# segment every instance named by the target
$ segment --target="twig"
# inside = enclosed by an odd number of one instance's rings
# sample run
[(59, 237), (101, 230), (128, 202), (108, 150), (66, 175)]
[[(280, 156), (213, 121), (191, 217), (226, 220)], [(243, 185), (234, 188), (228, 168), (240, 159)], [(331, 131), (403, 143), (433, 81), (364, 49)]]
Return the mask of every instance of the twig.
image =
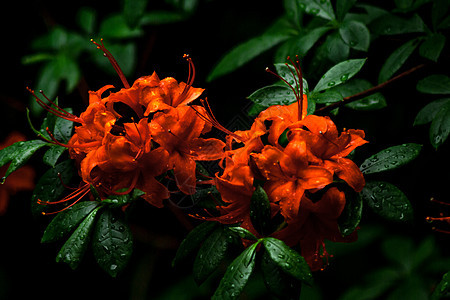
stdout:
[(397, 80), (407, 76), (426, 66), (426, 64), (421, 64), (416, 66), (378, 85), (356, 94), (343, 98), (342, 100), (320, 108), (315, 111), (317, 113), (325, 111), (334, 109), (343, 105), (349, 104), (350, 103), (356, 101), (373, 94), (384, 88), (384, 87)]

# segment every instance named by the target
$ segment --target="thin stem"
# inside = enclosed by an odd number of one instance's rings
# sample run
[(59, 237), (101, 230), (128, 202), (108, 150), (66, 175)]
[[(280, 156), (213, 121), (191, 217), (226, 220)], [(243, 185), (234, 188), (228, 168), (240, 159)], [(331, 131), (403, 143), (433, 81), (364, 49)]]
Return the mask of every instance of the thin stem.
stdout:
[(421, 69), (427, 65), (425, 64), (421, 64), (416, 66), (378, 85), (356, 94), (343, 98), (342, 100), (323, 107), (316, 110), (315, 113), (317, 113), (334, 109), (361, 99), (377, 92), (385, 87), (391, 83), (409, 75)]

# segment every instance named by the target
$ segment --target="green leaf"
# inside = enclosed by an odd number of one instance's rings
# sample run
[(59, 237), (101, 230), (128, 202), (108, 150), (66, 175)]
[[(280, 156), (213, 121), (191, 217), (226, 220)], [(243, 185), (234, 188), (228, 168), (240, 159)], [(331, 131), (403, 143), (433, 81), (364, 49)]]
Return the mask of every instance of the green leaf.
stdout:
[(339, 32), (341, 37), (347, 45), (354, 49), (363, 51), (367, 51), (369, 47), (370, 41), (370, 33), (367, 27), (362, 23), (358, 21), (350, 20), (346, 20), (340, 25)]
[(437, 100), (436, 100), (428, 104), (420, 110), (416, 117), (414, 122), (414, 126), (418, 125), (422, 125), (430, 122), (434, 120), (437, 114), (445, 107), (449, 105), (450, 105), (450, 98), (445, 98)]
[(401, 46), (397, 49), (388, 57), (386, 61), (383, 65), (381, 69), (379, 74), (378, 81), (380, 83), (384, 82), (391, 78), (400, 68), (417, 47), (421, 39), (412, 39)]
[(250, 219), (254, 228), (263, 236), (270, 234), (272, 232), (271, 215), (271, 209), (269, 200), (267, 194), (261, 186), (257, 186), (251, 198), (250, 207)]
[(78, 26), (86, 33), (91, 35), (94, 31), (97, 17), (97, 13), (96, 12), (93, 8), (89, 7), (82, 7), (78, 12), (76, 17)]
[(75, 228), (88, 215), (100, 204), (94, 201), (86, 201), (78, 203), (71, 207), (57, 214), (52, 220), (47, 227), (45, 231), (41, 240), (41, 243), (47, 243), (54, 242), (61, 239)]
[[(285, 63), (277, 63), (275, 64), (274, 64), (277, 74), (284, 79), (295, 88), (297, 87), (297, 83), (299, 84), (297, 75), (294, 68), (290, 63), (288, 67)], [(308, 84), (305, 78), (302, 78), (303, 90), (304, 94), (308, 92)], [(280, 86), (284, 86), (285, 83), (284, 83)]]
[(296, 101), (296, 98), (292, 90), (288, 86), (272, 85), (271, 86), (267, 86), (260, 89), (251, 94), (248, 98), (256, 104), (267, 107), (274, 105), (287, 105)]
[(367, 174), (377, 173), (398, 168), (408, 163), (416, 158), (419, 154), (421, 150), (422, 146), (418, 144), (410, 143), (390, 147), (379, 152), (373, 155), (367, 159), (361, 164), (360, 169), (362, 173)]
[(154, 10), (151, 11), (146, 13), (145, 13), (143, 17), (141, 19), (141, 25), (157, 25), (173, 23), (182, 21), (182, 20), (186, 19), (186, 15), (183, 13), (176, 11)]
[(311, 100), (317, 102), (315, 103), (324, 104), (328, 104), (338, 102), (343, 100), (343, 99), (342, 95), (338, 92), (334, 90), (329, 89), (319, 92), (314, 92), (309, 95), (308, 100), (309, 101)]
[(295, 55), (299, 55), (300, 57), (304, 57), (309, 51), (325, 33), (332, 29), (326, 26), (324, 27), (318, 27), (306, 32), (304, 35), (300, 34), (297, 36), (291, 38), (280, 47), (277, 51), (275, 57), (275, 62), (285, 62), (287, 57), (289, 56), (293, 58)]
[(450, 103), (445, 104), (447, 105), (442, 106), (440, 111), (436, 115), (430, 126), (430, 140), (433, 147), (437, 149), (441, 145), (445, 142), (450, 132)]
[(251, 39), (239, 45), (226, 54), (213, 69), (207, 77), (207, 81), (209, 82), (215, 79), (231, 72), (242, 66), (260, 54), (268, 50), (274, 46), (288, 39), (289, 35), (282, 33), (265, 34)]
[(433, 3), (431, 15), (431, 19), (434, 31), (435, 31), (439, 28), (442, 23), (441, 23), (446, 16), (448, 16), (448, 11), (450, 7), (450, 2), (447, 0), (434, 0)]
[(442, 279), (436, 287), (433, 292), (430, 299), (433, 300), (437, 300), (444, 296), (449, 292), (450, 284), (450, 272), (447, 272), (447, 273), (443, 275)]
[(297, 279), (310, 285), (312, 284), (313, 280), (311, 272), (309, 267), (304, 258), (297, 252), (286, 245), (283, 241), (271, 237), (267, 237), (262, 239), (264, 246), (272, 260), (285, 272)]
[(413, 212), (411, 204), (402, 191), (390, 183), (378, 181), (368, 181), (363, 189), (361, 195), (366, 203), (374, 212), (387, 219), (397, 221), (406, 221), (411, 220), (413, 216)]
[[(112, 38), (121, 39), (137, 37), (143, 35), (143, 30), (140, 28), (135, 28), (133, 29), (129, 27), (125, 19), (125, 16), (121, 14), (114, 14), (109, 17), (105, 18), (101, 24), (100, 23), (99, 36), (109, 39)], [(108, 51), (110, 48), (108, 45)]]
[(42, 160), (43, 160), (44, 163), (54, 168), (59, 158), (66, 149), (65, 147), (60, 146), (56, 145), (52, 145), (45, 153)]
[(337, 0), (336, 3), (336, 7), (337, 19), (341, 21), (347, 13), (353, 6), (355, 4), (356, 0)]
[(248, 230), (244, 228), (236, 226), (232, 226), (227, 228), (239, 237), (243, 239), (252, 240), (257, 240), (257, 238)]
[[(57, 117), (54, 124), (54, 128), (49, 127), (53, 132), (54, 137), (59, 141), (63, 143), (67, 143), (70, 139), (72, 137), (73, 123), (74, 122), (61, 118)], [(69, 113), (73, 113), (73, 110), (70, 108), (63, 109)]]
[(173, 260), (172, 265), (173, 267), (186, 258), (193, 252), (218, 225), (218, 223), (214, 222), (204, 222), (192, 230), (181, 243), (178, 249), (175, 257)]
[(355, 197), (356, 196), (350, 196), (346, 193), (346, 203), (343, 211), (338, 219), (339, 230), (340, 230), (342, 236), (345, 237), (353, 233), (356, 229), (360, 222), (362, 215), (363, 201), (359, 194)]
[(329, 20), (334, 20), (336, 19), (334, 13), (332, 5), (330, 0), (299, 0), (300, 5), (299, 3), (301, 9), (305, 11), (308, 15), (309, 14), (323, 18)]
[(10, 162), (10, 164), (4, 176), (1, 180), (2, 184), (10, 174), (18, 169), (26, 163), (34, 153), (42, 147), (48, 144), (40, 140), (32, 140), (30, 141), (25, 141), (17, 142), (10, 146), (0, 150), (0, 166), (3, 166)]
[(435, 62), (437, 62), (438, 59), (445, 45), (446, 39), (447, 38), (443, 35), (438, 33), (428, 36), (425, 40), (421, 45), (419, 49), (419, 54), (423, 57), (431, 60)]
[(86, 250), (90, 240), (90, 237), (93, 226), (94, 225), (95, 217), (100, 207), (97, 207), (87, 216), (70, 237), (65, 243), (57, 255), (56, 260), (58, 262), (62, 261), (68, 264), (73, 269), (77, 268)]
[(384, 96), (380, 93), (375, 93), (362, 99), (349, 103), (345, 105), (347, 107), (355, 110), (366, 111), (376, 110), (381, 109), (387, 106), (386, 100)]
[(133, 244), (131, 231), (128, 225), (123, 219), (123, 212), (109, 209), (102, 212), (96, 225), (93, 235), (92, 249), (97, 262), (103, 270), (105, 270), (110, 276), (115, 277), (125, 268), (132, 254), (132, 246)]
[(345, 82), (354, 76), (362, 67), (367, 59), (352, 59), (345, 61), (341, 62), (331, 68), (325, 73), (317, 84), (313, 91), (317, 92), (336, 86)]
[[(127, 205), (136, 200), (140, 197), (146, 193), (138, 189), (134, 189), (133, 191), (127, 194), (123, 195), (111, 195), (107, 198), (103, 200), (102, 199), (102, 204), (109, 204), (111, 208), (112, 207), (121, 207), (125, 205)], [(124, 192), (123, 190), (119, 190), (118, 192)]]
[(242, 291), (249, 278), (253, 271), (255, 264), (255, 250), (259, 243), (258, 241), (243, 251), (229, 266), (226, 271), (223, 278), (220, 282), (219, 286), (212, 297), (213, 300), (230, 299), (237, 299)]
[(124, 0), (124, 17), (125, 21), (129, 28), (133, 29), (137, 27), (138, 26), (147, 6), (147, 0)]
[(284, 272), (270, 257), (267, 251), (263, 251), (263, 256), (261, 262), (261, 268), (265, 284), (268, 290), (273, 294), (281, 299), (299, 299), (301, 291), (301, 282)]
[(422, 19), (416, 14), (409, 19), (404, 19), (399, 17), (392, 14), (385, 14), (378, 18), (369, 25), (373, 33), (383, 35), (392, 35), (410, 33), (425, 32), (426, 27)]
[(193, 273), (194, 279), (198, 285), (201, 285), (217, 268), (225, 256), (227, 250), (229, 246), (233, 239), (229, 231), (222, 227), (219, 227), (209, 235), (200, 248), (194, 262), (193, 269)]
[(283, 3), (284, 9), (289, 20), (295, 27), (296, 28), (300, 28), (300, 24), (302, 17), (302, 12), (300, 11), (300, 7), (298, 1), (296, 0), (284, 0)]
[(394, 236), (396, 237), (391, 237), (383, 241), (382, 245), (382, 249), (385, 257), (403, 267), (406, 272), (411, 271), (414, 249), (415, 248), (411, 239), (409, 238), (398, 236)]
[(37, 215), (43, 212), (47, 206), (43, 205), (37, 203), (38, 199), (42, 201), (54, 202), (56, 200), (61, 197), (66, 188), (61, 184), (61, 180), (63, 183), (68, 184), (75, 174), (75, 171), (72, 160), (67, 160), (58, 164), (54, 167), (45, 172), (40, 178), (33, 192), (33, 195), (31, 199), (31, 209), (33, 214)]
[(448, 76), (440, 74), (434, 74), (420, 80), (417, 85), (417, 90), (423, 93), (434, 94), (450, 94), (450, 79)]

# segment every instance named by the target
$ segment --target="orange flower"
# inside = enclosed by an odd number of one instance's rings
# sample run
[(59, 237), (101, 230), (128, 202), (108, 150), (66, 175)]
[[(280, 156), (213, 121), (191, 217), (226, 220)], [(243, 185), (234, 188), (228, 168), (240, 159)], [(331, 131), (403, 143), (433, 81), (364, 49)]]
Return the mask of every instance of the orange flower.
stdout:
[(322, 167), (312, 166), (308, 164), (305, 142), (299, 139), (292, 139), (283, 151), (275, 147), (268, 145), (258, 154), (254, 153), (251, 155), (255, 162), (260, 172), (267, 180), (264, 186), (270, 200), (279, 204), (281, 208), (281, 213), (289, 223), (297, 217), (301, 200), (305, 190), (316, 189), (321, 189), (333, 181), (332, 175), (329, 171)]
[(199, 117), (196, 112), (202, 109), (199, 107), (195, 110), (187, 106), (183, 106), (165, 113), (156, 113), (150, 125), (150, 129), (153, 137), (156, 142), (169, 153), (169, 167), (173, 168), (176, 182), (179, 189), (186, 194), (194, 194), (196, 185), (196, 178), (195, 173), (197, 160), (205, 161), (221, 159), (223, 156), (223, 149), (225, 145), (222, 141), (213, 138), (207, 139), (199, 138), (200, 135), (209, 131), (212, 127)]
[(304, 196), (301, 202), (298, 218), (294, 222), (290, 223), (283, 229), (273, 234), (272, 236), (285, 241), (288, 245), (293, 246), (300, 243), (301, 253), (313, 271), (319, 270), (323, 268), (323, 258), (328, 262), (329, 255), (325, 248), (324, 240), (326, 239), (335, 242), (352, 242), (357, 239), (357, 235), (356, 231), (348, 236), (343, 238), (339, 229), (337, 221), (345, 206), (346, 201), (345, 194), (333, 186), (316, 202), (311, 201), (308, 197)]
[[(0, 185), (0, 215), (5, 215), (9, 202), (10, 197), (20, 191), (30, 190), (34, 190), (34, 184), (35, 172), (33, 168), (29, 166), (23, 166), (8, 176), (3, 184)], [(17, 142), (25, 140), (25, 136), (18, 132), (11, 132), (8, 136), (0, 146), (0, 150), (5, 148)], [(8, 168), (9, 164), (8, 164), (0, 168), (0, 177), (4, 176)]]
[(351, 129), (343, 132), (339, 135), (336, 127), (332, 120), (328, 117), (322, 117), (311, 115), (305, 118), (300, 124), (308, 130), (297, 128), (291, 130), (291, 136), (298, 136), (307, 143), (308, 159), (311, 163), (325, 167), (329, 171), (348, 183), (356, 192), (360, 192), (365, 184), (364, 177), (359, 168), (354, 162), (349, 159), (345, 158), (352, 151), (357, 147), (368, 142), (364, 139), (364, 131)]

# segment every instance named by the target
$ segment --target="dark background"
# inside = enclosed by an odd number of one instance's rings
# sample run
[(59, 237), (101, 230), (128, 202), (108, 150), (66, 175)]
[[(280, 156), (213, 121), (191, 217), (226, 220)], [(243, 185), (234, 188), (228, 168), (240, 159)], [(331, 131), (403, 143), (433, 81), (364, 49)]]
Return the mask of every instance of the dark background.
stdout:
[[(40, 239), (50, 217), (32, 217), (29, 207), (31, 194), (23, 191), (11, 199), (8, 212), (0, 218), (0, 299), (22, 299), (30, 297), (42, 299), (153, 299), (171, 290), (181, 289), (181, 294), (198, 289), (190, 276), (191, 265), (187, 264), (173, 270), (170, 264), (179, 243), (189, 230), (168, 208), (156, 209), (142, 202), (132, 213), (132, 227), (135, 237), (134, 252), (129, 265), (117, 279), (112, 279), (97, 266), (90, 250), (77, 270), (72, 270), (65, 264), (54, 262), (60, 244), (41, 245)], [(204, 2), (189, 20), (169, 25), (147, 27), (144, 36), (138, 38), (138, 63), (136, 74), (128, 79), (130, 83), (140, 76), (151, 74), (155, 69), (161, 78), (172, 76), (183, 82), (187, 79), (187, 66), (181, 56), (189, 52), (198, 71), (194, 86), (204, 88), (216, 117), (226, 128), (244, 127), (248, 119), (245, 113), (250, 104), (246, 97), (259, 88), (274, 82), (274, 78), (263, 70), (271, 64), (273, 52), (263, 54), (243, 68), (211, 83), (206, 83), (205, 78), (217, 61), (232, 47), (263, 32), (266, 27), (283, 13), (282, 1), (272, 1), (271, 5), (252, 0), (244, 1), (226, 0)], [(384, 174), (382, 179), (393, 183), (402, 189), (409, 198), (415, 210), (415, 221), (408, 224), (387, 222), (367, 211), (360, 226), (379, 226), (393, 234), (410, 236), (416, 241), (431, 235), (435, 237), (445, 254), (449, 256), (448, 235), (436, 234), (424, 220), (427, 215), (435, 215), (446, 208), (428, 202), (431, 196), (442, 201), (448, 200), (447, 187), (449, 183), (448, 164), (449, 141), (436, 152), (428, 142), (428, 126), (412, 127), (416, 114), (427, 102), (417, 98), (415, 83), (430, 71), (447, 72), (438, 66), (431, 66), (426, 70), (392, 85), (384, 91), (388, 104), (387, 108), (374, 112), (357, 112), (344, 109), (334, 119), (339, 128), (357, 128), (365, 130), (369, 144), (358, 151), (355, 161), (359, 163), (370, 155), (389, 146), (411, 142), (423, 144), (423, 151), (417, 160), (394, 173)], [(75, 14), (81, 6), (94, 7), (101, 18), (121, 9), (121, 3), (108, 1), (38, 1), (25, 3), (14, 1), (9, 3), (1, 18), (1, 47), (0, 134), (1, 140), (13, 129), (24, 133), (31, 139), (35, 138), (27, 124), (25, 108), (29, 100), (25, 87), (34, 82), (40, 65), (23, 66), (20, 57), (31, 53), (30, 41), (58, 24), (70, 29), (75, 27)], [(384, 261), (377, 254), (377, 248), (365, 252), (332, 264), (327, 270), (316, 276), (319, 286), (326, 287), (321, 293), (331, 299), (345, 291), (365, 270), (360, 262), (370, 258), (372, 266)], [(362, 75), (375, 82), (383, 61), (393, 49), (380, 42), (375, 42), (371, 47)], [(121, 85), (118, 77), (111, 77), (89, 65), (82, 65), (83, 74), (90, 90), (96, 90), (107, 84)], [(59, 94), (59, 99), (80, 111), (84, 107), (78, 91), (65, 96), (63, 89)], [(214, 280), (203, 286), (198, 295), (208, 298), (216, 285)], [(255, 285), (255, 289), (265, 289), (260, 285)], [(38, 174), (40, 165), (35, 159)], [(420, 63), (411, 61), (411, 66)], [(188, 220), (195, 225), (196, 220)]]

